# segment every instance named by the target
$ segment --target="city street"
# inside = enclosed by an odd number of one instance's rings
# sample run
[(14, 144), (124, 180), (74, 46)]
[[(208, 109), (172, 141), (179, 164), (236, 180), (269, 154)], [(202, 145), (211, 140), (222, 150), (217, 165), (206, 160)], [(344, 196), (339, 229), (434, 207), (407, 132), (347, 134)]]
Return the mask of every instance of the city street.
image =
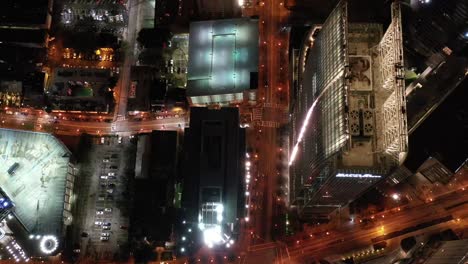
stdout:
[[(8, 114), (2, 113), (0, 116), (0, 127), (8, 128), (40, 131), (66, 135), (78, 135), (82, 133), (86, 133), (95, 135), (126, 134), (130, 134), (146, 132), (154, 130), (174, 130), (183, 129), (186, 124), (186, 120), (184, 116), (159, 119), (153, 119), (141, 121), (123, 120), (114, 122), (82, 121), (78, 121), (66, 120), (54, 118), (63, 114), (50, 114), (48, 115), (44, 113), (35, 115)], [(76, 116), (76, 114), (72, 114), (69, 116)]]
[(260, 2), (259, 6), (260, 48), (259, 52), (260, 56), (259, 97), (260, 105), (262, 108), (262, 122), (266, 126), (257, 126), (251, 135), (253, 144), (258, 151), (258, 160), (257, 171), (261, 179), (259, 183), (263, 193), (262, 206), (263, 210), (258, 210), (256, 215), (255, 226), (255, 231), (258, 236), (266, 241), (270, 241), (273, 228), (273, 223), (272, 221), (279, 212), (275, 212), (277, 195), (276, 195), (280, 187), (277, 180), (280, 175), (280, 172), (277, 166), (282, 162), (278, 158), (279, 145), (279, 137), (277, 129), (284, 123), (285, 109), (287, 109), (287, 100), (282, 100), (287, 97), (282, 93), (287, 93), (289, 88), (287, 80), (289, 78), (287, 69), (288, 43), (288, 34), (281, 33), (282, 24), (288, 16), (288, 12), (283, 5), (283, 1), (280, 0)]
[[(453, 220), (437, 225), (412, 232), (395, 239), (398, 243), (404, 237), (431, 231), (442, 231), (448, 228), (457, 229), (468, 226), (468, 209), (466, 191), (460, 190), (456, 190), (449, 194), (436, 198), (431, 202), (407, 207), (398, 212), (392, 212), (375, 215), (376, 220), (374, 225), (370, 227), (363, 227), (359, 223), (350, 221), (337, 230), (331, 230), (325, 233), (311, 233), (309, 238), (304, 240), (299, 240), (293, 245), (288, 248), (290, 257), (293, 263), (302, 263), (301, 260), (312, 257), (318, 259), (322, 257), (333, 255), (345, 255), (353, 250), (357, 251), (360, 248), (366, 248), (373, 244), (371, 240), (380, 236), (409, 227), (415, 226), (422, 223), (448, 216), (453, 216)], [(460, 206), (452, 207), (450, 206), (461, 204)]]
[(125, 54), (123, 66), (120, 73), (120, 77), (115, 92), (116, 103), (115, 114), (116, 120), (124, 120), (127, 113), (127, 109), (128, 93), (130, 85), (131, 80), (130, 79), (131, 67), (135, 64), (137, 56), (137, 45), (136, 40), (139, 26), (138, 25), (141, 21), (139, 20), (140, 14), (140, 0), (128, 0), (127, 4), (129, 17), (127, 27), (124, 33), (124, 40), (128, 48)]

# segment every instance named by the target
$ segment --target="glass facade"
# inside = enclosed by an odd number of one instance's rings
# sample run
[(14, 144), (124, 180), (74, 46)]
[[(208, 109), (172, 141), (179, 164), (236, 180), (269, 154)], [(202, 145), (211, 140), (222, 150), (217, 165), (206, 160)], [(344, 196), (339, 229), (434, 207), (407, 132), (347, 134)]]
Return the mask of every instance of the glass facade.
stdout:
[[(346, 132), (345, 113), (346, 100), (345, 95), (345, 67), (347, 63), (346, 44), (347, 23), (346, 18), (346, 2), (342, 1), (335, 9), (323, 25), (322, 28), (313, 42), (313, 46), (307, 56), (305, 70), (303, 74), (302, 82), (295, 96), (296, 100), (293, 118), (294, 137), (293, 141), (299, 141), (298, 159), (293, 169), (296, 176), (294, 189), (299, 189), (306, 185), (310, 177), (320, 170), (325, 160), (331, 157), (342, 148), (346, 141), (347, 136)], [(320, 187), (321, 178), (316, 175), (312, 185)], [(308, 124), (304, 125), (307, 115), (310, 115)]]
[[(404, 159), (405, 147), (405, 120), (400, 102), (394, 103), (402, 90), (398, 70), (402, 66), (401, 38), (399, 6), (392, 5), (392, 15), (393, 21), (383, 39), (381, 25), (369, 23), (347, 25), (347, 1), (341, 1), (318, 31), (317, 27), (309, 33), (310, 43), (306, 42), (301, 50), (298, 80), (299, 84), (292, 98), (291, 136), (290, 175), (291, 203), (297, 206), (301, 215), (326, 214), (354, 200), (357, 196), (382, 179), (395, 167), (396, 161)], [(393, 56), (398, 59), (389, 60)]]

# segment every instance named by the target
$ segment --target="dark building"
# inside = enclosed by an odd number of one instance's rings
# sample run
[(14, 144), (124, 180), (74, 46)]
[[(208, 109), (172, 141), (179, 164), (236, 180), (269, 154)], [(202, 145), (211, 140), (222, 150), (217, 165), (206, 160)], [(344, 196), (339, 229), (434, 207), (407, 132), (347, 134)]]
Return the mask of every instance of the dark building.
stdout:
[(409, 155), (404, 165), (412, 172), (416, 172), (420, 167), (428, 158), (433, 157), (437, 160), (452, 172), (456, 172), (459, 168), (468, 158), (467, 150), (468, 146), (468, 108), (466, 104), (466, 98), (468, 98), (468, 80), (464, 80), (447, 99), (409, 136)]
[(134, 209), (131, 222), (132, 232), (136, 237), (141, 237), (145, 236), (151, 241), (168, 241), (171, 230), (171, 226), (174, 221), (175, 211), (173, 202), (175, 181), (177, 176), (178, 146), (178, 136), (177, 131), (154, 131), (150, 134), (146, 134), (139, 137), (139, 142), (137, 148), (137, 158), (135, 174), (135, 184)]
[(21, 0), (7, 0), (2, 2), (2, 7), (0, 11), (0, 41), (20, 46), (29, 47), (34, 47), (38, 48), (47, 46), (48, 28), (50, 30), (52, 6), (52, 0), (39, 0), (35, 1)]
[[(229, 236), (238, 229), (238, 220), (242, 217), (244, 210), (244, 188), (241, 182), (244, 169), (245, 145), (245, 130), (239, 126), (239, 112), (237, 108), (223, 108), (216, 110), (205, 108), (191, 108), (190, 127), (186, 129), (185, 140), (185, 159), (182, 203), (186, 211), (187, 221), (191, 223), (197, 223), (201, 231), (221, 236), (223, 233)], [(208, 241), (205, 235), (204, 241), (209, 247), (223, 241)]]

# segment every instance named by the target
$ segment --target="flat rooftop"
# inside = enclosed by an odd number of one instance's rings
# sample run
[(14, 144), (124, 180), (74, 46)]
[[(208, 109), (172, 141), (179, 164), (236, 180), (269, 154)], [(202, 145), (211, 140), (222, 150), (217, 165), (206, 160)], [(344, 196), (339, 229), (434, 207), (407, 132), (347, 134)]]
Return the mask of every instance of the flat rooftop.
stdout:
[(47, 19), (48, 9), (50, 0), (2, 0), (2, 8), (0, 8), (0, 25), (30, 25), (45, 24)]
[[(232, 19), (195, 22), (190, 24), (189, 47), (189, 53), (187, 95), (189, 97), (194, 97), (218, 95), (226, 95), (230, 94), (233, 99), (245, 90), (258, 87), (251, 87), (251, 73), (258, 73), (258, 44), (259, 46), (258, 20), (253, 20), (246, 18)], [(204, 99), (197, 103), (204, 103)], [(214, 99), (215, 101), (222, 98)]]
[[(59, 235), (61, 231), (63, 222), (64, 201), (68, 171), (68, 167), (70, 152), (59, 140), (49, 134), (15, 130), (0, 129), (0, 185), (3, 190), (15, 204), (15, 214), (28, 231), (38, 234), (52, 234)], [(19, 165), (11, 176), (8, 171), (15, 162)]]

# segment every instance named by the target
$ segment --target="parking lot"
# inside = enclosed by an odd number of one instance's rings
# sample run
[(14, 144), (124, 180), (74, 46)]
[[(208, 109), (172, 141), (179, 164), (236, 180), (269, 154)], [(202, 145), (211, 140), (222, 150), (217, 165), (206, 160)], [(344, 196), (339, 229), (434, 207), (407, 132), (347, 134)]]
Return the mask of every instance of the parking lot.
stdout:
[(128, 241), (128, 198), (129, 194), (127, 188), (128, 179), (126, 173), (128, 166), (128, 152), (129, 141), (128, 137), (124, 138), (118, 137), (93, 137), (93, 149), (90, 154), (89, 174), (88, 176), (87, 187), (82, 187), (82, 197), (86, 197), (86, 208), (82, 210), (80, 254), (83, 256), (101, 259), (112, 259)]
[(104, 30), (108, 32), (113, 32), (121, 35), (127, 22), (127, 18), (126, 1), (84, 1), (86, 0), (78, 1), (69, 0), (64, 2), (63, 8), (61, 12), (61, 23), (66, 27), (91, 27), (97, 29)]

